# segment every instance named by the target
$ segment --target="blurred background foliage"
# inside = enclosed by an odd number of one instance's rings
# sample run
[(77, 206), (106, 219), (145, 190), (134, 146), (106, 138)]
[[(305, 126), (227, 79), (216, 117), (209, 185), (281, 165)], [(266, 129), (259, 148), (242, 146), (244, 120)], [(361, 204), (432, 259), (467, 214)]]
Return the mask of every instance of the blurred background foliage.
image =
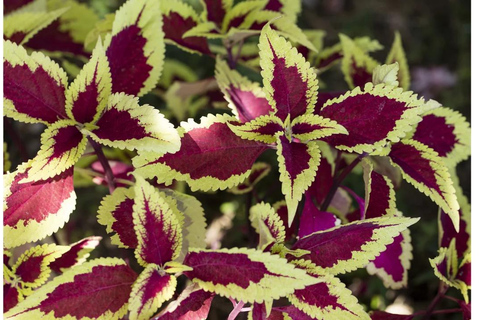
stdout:
[[(339, 42), (338, 34), (343, 33), (351, 37), (368, 36), (379, 41), (386, 48), (371, 54), (379, 61), (384, 61), (394, 38), (395, 30), (400, 32), (410, 68), (412, 80), (412, 90), (425, 97), (437, 100), (445, 106), (460, 111), (471, 123), (471, 3), (466, 0), (303, 0), (303, 9), (297, 24), (304, 29), (320, 29), (326, 31), (325, 46), (330, 46)], [(437, 255), (438, 245), (437, 208), (430, 200), (408, 184), (403, 183), (397, 194), (397, 206), (406, 216), (421, 217), (420, 222), (411, 227), (413, 258), (408, 288), (394, 291), (385, 289), (379, 279), (362, 270), (343, 276), (342, 279), (369, 310), (382, 309), (392, 304), (416, 311), (425, 309), (436, 294), (439, 281), (434, 275), (428, 260)], [(203, 203), (208, 223), (216, 222), (217, 237), (225, 233), (221, 247), (248, 246), (255, 242), (248, 238), (248, 218), (246, 214), (251, 199), (249, 195), (236, 195), (223, 191), (215, 193), (195, 193), (196, 197)], [(92, 252), (92, 257), (103, 256), (115, 256), (127, 259), (134, 265), (133, 252), (110, 245), (104, 228), (97, 223), (96, 212), (101, 199), (108, 191), (103, 185), (77, 189), (77, 207), (69, 222), (59, 233), (60, 241), (73, 242), (90, 235), (104, 236), (103, 246)], [(39, 137), (43, 127), (15, 123), (25, 146), (25, 151), (9, 146), (10, 158), (14, 166), (21, 162), (22, 157), (32, 158), (39, 147)], [(187, 53), (168, 45), (167, 58), (179, 60), (191, 67), (200, 79), (212, 77), (215, 59)], [(282, 199), (277, 168), (273, 167), (270, 174), (258, 184), (256, 197), (272, 204)], [(326, 87), (321, 90), (329, 91), (348, 90), (339, 68), (335, 67), (321, 76)], [(123, 4), (124, 0), (84, 0), (101, 17), (113, 12)], [(228, 300), (217, 297), (213, 303), (209, 319), (225, 319), (232, 306)], [(457, 168), (461, 185), (470, 200), (471, 160), (459, 164)], [(360, 173), (347, 179), (347, 185), (363, 196), (363, 181)], [(151, 94), (142, 98), (142, 103), (148, 103), (165, 111), (165, 103), (157, 96)], [(275, 166), (275, 152), (263, 154), (262, 158)], [(438, 315), (433, 319), (462, 319), (451, 315)], [(195, 117), (220, 110), (208, 107)], [(456, 307), (445, 300), (439, 308)], [(198, 0), (188, 0), (193, 6), (199, 8)], [(451, 288), (450, 295), (460, 294)], [(8, 143), (18, 145), (13, 140)]]

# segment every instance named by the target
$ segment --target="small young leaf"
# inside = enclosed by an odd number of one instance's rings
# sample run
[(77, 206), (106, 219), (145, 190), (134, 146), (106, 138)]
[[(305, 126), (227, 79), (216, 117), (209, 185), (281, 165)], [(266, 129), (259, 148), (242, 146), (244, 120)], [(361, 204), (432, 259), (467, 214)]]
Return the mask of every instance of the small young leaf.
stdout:
[(407, 61), (405, 53), (402, 46), (401, 36), (398, 30), (395, 34), (395, 38), (390, 51), (388, 55), (386, 60), (386, 64), (391, 64), (397, 62), (399, 66), (398, 74), (398, 78), (400, 85), (404, 90), (408, 90), (410, 86), (410, 75)]
[(47, 281), (51, 272), (50, 263), (59, 257), (68, 250), (68, 246), (58, 246), (54, 244), (46, 244), (33, 247), (23, 253), (17, 260), (15, 264), (12, 268), (12, 272), (17, 276), (22, 283), (22, 288), (35, 288), (40, 286)]
[(319, 281), (309, 276), (302, 270), (295, 268), (284, 259), (271, 254), (251, 249), (234, 249), (208, 250), (192, 250), (186, 257), (184, 263), (194, 270), (183, 273), (205, 290), (246, 302), (256, 302), (260, 303), (266, 300), (277, 299), (293, 292), (297, 289), (301, 289)]
[(158, 1), (152, 0), (141, 0), (137, 1), (129, 0), (116, 12), (111, 35), (107, 35), (105, 41), (106, 53), (109, 62), (112, 79), (112, 92), (117, 93), (123, 92), (130, 95), (141, 96), (149, 92), (157, 83), (163, 67), (164, 53), (165, 49), (161, 15)]
[(91, 59), (84, 66), (78, 75), (68, 88), (66, 92), (66, 112), (69, 117), (83, 124), (96, 122), (105, 108), (111, 92), (111, 80), (110, 71), (108, 65), (108, 61), (103, 47), (100, 40), (93, 51)]
[(143, 179), (137, 176), (137, 181), (134, 188), (135, 192), (135, 198), (133, 208), (133, 221), (138, 242), (135, 252), (138, 262), (144, 266), (150, 264), (162, 265), (167, 262), (176, 259), (180, 252), (182, 245), (182, 239), (181, 226), (172, 210), (157, 190)]
[(330, 275), (326, 275), (318, 278), (319, 283), (305, 287), (304, 289), (297, 290), (292, 294), (287, 297), (293, 305), (315, 319), (335, 320), (336, 319), (370, 319), (357, 300), (340, 280)]
[(60, 119), (66, 119), (67, 117), (65, 110), (65, 90), (67, 86), (67, 75), (64, 70), (53, 61), (39, 52), (34, 52), (29, 56), (24, 48), (9, 41), (4, 41), (4, 115), (19, 121), (30, 123), (40, 122), (46, 124), (53, 123)]
[(137, 277), (136, 273), (121, 259), (111, 258), (100, 258), (88, 262), (69, 270), (43, 286), (5, 314), (5, 319), (68, 319), (120, 319), (127, 313), (127, 307), (132, 285)]
[(251, 222), (253, 227), (260, 237), (259, 244), (259, 248), (262, 248), (266, 245), (273, 241), (274, 242), (283, 243), (285, 240), (285, 228), (281, 219), (275, 211), (275, 209), (270, 205), (262, 202), (251, 207), (250, 212), (249, 218)]
[(73, 167), (67, 170), (61, 174), (47, 180), (27, 183), (20, 183), (20, 181), (29, 176), (29, 168), (28, 163), (21, 166), (17, 171), (4, 175), (4, 225), (3, 229), (4, 235), (4, 248), (10, 248), (15, 247), (28, 242), (33, 242), (42, 239), (56, 231), (68, 220), (70, 213), (75, 209), (76, 197), (73, 186)]
[(235, 187), (229, 189), (228, 191), (235, 194), (244, 194), (252, 191), (256, 184), (262, 179), (267, 176), (271, 169), (271, 166), (267, 163), (261, 162), (257, 162), (251, 167), (251, 172), (244, 182)]
[(388, 217), (390, 218), (381, 218), (369, 219), (354, 222), (323, 231), (317, 232), (301, 239), (296, 242), (292, 248), (293, 250), (300, 249), (309, 251), (312, 253), (302, 256), (302, 260), (296, 261), (294, 263), (305, 267), (312, 273), (321, 275), (328, 274), (339, 274), (355, 270), (364, 266), (367, 262), (372, 260), (385, 250), (385, 246), (393, 242), (394, 237), (409, 226), (418, 221), (418, 218)]
[(81, 264), (86, 261), (90, 254), (90, 252), (98, 246), (102, 238), (98, 236), (90, 236), (70, 245), (67, 251), (54, 261), (50, 264), (50, 268), (54, 271), (58, 273), (64, 272), (68, 269), (77, 265)]
[(148, 320), (162, 304), (173, 296), (175, 292), (177, 281), (174, 276), (166, 274), (162, 274), (157, 264), (149, 264), (138, 277), (133, 286), (128, 303), (128, 307), (130, 314), (129, 319), (136, 320)]
[(210, 115), (201, 119), (199, 124), (190, 121), (181, 123), (182, 127), (178, 129), (181, 136), (181, 148), (177, 153), (164, 155), (151, 152), (142, 152), (132, 160), (137, 173), (142, 176), (148, 178), (156, 177), (159, 183), (171, 184), (174, 179), (187, 182), (194, 191), (199, 189), (204, 190), (210, 190), (225, 189), (239, 184), (249, 175), (251, 167), (260, 154), (267, 149), (266, 145), (242, 139), (231, 131), (227, 123), (237, 121), (233, 116)]
[(128, 189), (124, 188), (116, 188), (113, 193), (104, 197), (99, 208), (97, 217), (99, 224), (106, 226), (106, 233), (116, 232), (111, 237), (112, 243), (122, 248), (136, 248), (138, 244), (137, 238), (134, 230), (133, 215), (133, 209), (135, 193), (133, 188)]
[(265, 94), (269, 103), (275, 111), (276, 115), (283, 121), (290, 115), (291, 119), (303, 114), (313, 111), (317, 99), (318, 83), (315, 72), (305, 60), (291, 44), (281, 37), (268, 25), (263, 28), (260, 38), (259, 49), (260, 47), (260, 64), (262, 68), (262, 74)]
[(395, 64), (390, 64), (382, 65), (377, 66), (373, 69), (372, 82), (375, 85), (382, 83), (383, 83), (390, 86), (396, 87), (400, 86), (397, 80), (397, 76), (399, 68), (398, 63), (393, 63)]

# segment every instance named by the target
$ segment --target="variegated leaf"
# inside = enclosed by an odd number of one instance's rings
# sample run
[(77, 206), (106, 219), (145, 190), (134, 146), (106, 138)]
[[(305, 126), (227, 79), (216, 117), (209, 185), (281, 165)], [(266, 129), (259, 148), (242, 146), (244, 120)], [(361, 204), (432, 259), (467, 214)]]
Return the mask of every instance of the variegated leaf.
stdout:
[(291, 19), (295, 22), (297, 18), (297, 16), (301, 11), (301, 1), (297, 0), (268, 0), (263, 9), (266, 10), (282, 13)]
[(347, 130), (343, 126), (339, 125), (336, 121), (325, 118), (321, 116), (309, 114), (305, 114), (297, 117), (292, 121), (291, 125), (292, 137), (297, 139), (305, 143), (311, 140), (318, 140), (333, 135), (343, 134), (348, 135)]
[(84, 263), (89, 256), (90, 256), (90, 252), (98, 246), (102, 238), (98, 236), (90, 236), (70, 245), (67, 251), (54, 261), (50, 264), (50, 268), (54, 271), (58, 273), (64, 272), (68, 269), (80, 264)]
[(7, 312), (14, 307), (21, 301), (25, 298), (23, 296), (20, 292), (18, 285), (16, 286), (7, 282), (3, 284), (3, 310), (5, 314)]
[(74, 166), (77, 161), (82, 155), (86, 147), (87, 139), (76, 126), (75, 120), (61, 120), (51, 125), (42, 133), (41, 140), (41, 146), (40, 150), (30, 163), (31, 167), (28, 176), (23, 179), (21, 183), (31, 182), (53, 178), (55, 176)]
[(372, 83), (375, 85), (382, 83), (389, 86), (398, 87), (399, 85), (398, 80), (397, 82), (399, 67), (397, 62), (393, 64), (389, 64), (381, 65), (376, 66), (373, 70), (372, 79)]
[(395, 34), (395, 38), (389, 53), (386, 60), (386, 64), (391, 64), (397, 61), (399, 66), (398, 76), (399, 84), (404, 90), (408, 90), (410, 87), (410, 76), (407, 59), (402, 45), (401, 36), (398, 30)]
[[(330, 229), (314, 233), (297, 241), (292, 248), (294, 250), (299, 249), (311, 251), (310, 253), (300, 257), (303, 259), (294, 261), (294, 263), (308, 269), (310, 273), (322, 275), (327, 274), (339, 274), (355, 270), (362, 267), (377, 256), (387, 248), (385, 246), (391, 244), (396, 236), (405, 229), (419, 220), (418, 218), (389, 217), (385, 218), (366, 219), (361, 221), (357, 221)], [(296, 258), (290, 256), (289, 260), (295, 260)]]
[(141, 96), (149, 92), (157, 83), (163, 67), (164, 53), (165, 49), (161, 15), (158, 1), (152, 0), (129, 0), (116, 12), (111, 35), (107, 35), (105, 41), (106, 53), (109, 62), (112, 80), (112, 92), (117, 93), (123, 92), (130, 95)]
[(129, 315), (129, 319), (136, 320), (149, 320), (155, 312), (162, 304), (173, 296), (175, 292), (177, 281), (175, 277), (171, 275), (165, 274), (160, 270), (158, 265), (154, 264), (149, 264), (141, 273), (133, 286), (128, 303)]
[(253, 120), (243, 124), (239, 125), (229, 124), (230, 129), (238, 136), (243, 139), (255, 141), (267, 144), (275, 143), (277, 139), (276, 136), (277, 133), (283, 133), (284, 129), (284, 125), (279, 117), (273, 114), (260, 116)]
[(253, 227), (260, 237), (259, 242), (259, 248), (262, 248), (272, 242), (284, 243), (285, 239), (285, 228), (283, 223), (281, 219), (275, 211), (275, 210), (271, 205), (262, 202), (251, 207), (250, 211), (249, 218)]
[(373, 59), (365, 52), (355, 44), (353, 40), (344, 34), (340, 34), (340, 38), (343, 51), (343, 55), (341, 67), (348, 85), (352, 89), (358, 86), (363, 87), (367, 83), (372, 81), (372, 74), (374, 69), (379, 63)]
[(129, 189), (123, 188), (116, 188), (113, 193), (104, 197), (98, 210), (97, 220), (100, 224), (106, 226), (106, 232), (109, 233), (116, 232), (111, 237), (112, 244), (114, 244), (122, 248), (137, 248), (138, 243), (134, 228), (133, 217), (133, 208), (135, 195), (133, 187)]
[(185, 289), (183, 290), (178, 299), (170, 303), (158, 316), (158, 320), (184, 320), (207, 319), (211, 303), (214, 297), (213, 293), (208, 292), (198, 289), (196, 285), (190, 285)]
[(133, 221), (138, 243), (135, 251), (135, 255), (139, 263), (144, 266), (151, 264), (162, 265), (177, 258), (180, 253), (182, 245), (182, 236), (181, 225), (169, 205), (157, 190), (143, 179), (137, 176), (136, 178), (137, 182), (134, 188), (135, 194), (133, 209)]
[(19, 182), (28, 177), (29, 169), (28, 163), (21, 166), (17, 171), (8, 174), (4, 176), (4, 225), (3, 229), (4, 235), (4, 248), (10, 248), (15, 247), (28, 242), (33, 242), (42, 239), (56, 231), (69, 219), (70, 213), (75, 209), (76, 197), (73, 187), (73, 167), (59, 175), (47, 180), (24, 183)]
[(236, 249), (206, 250), (191, 250), (185, 258), (184, 264), (194, 269), (183, 273), (205, 290), (246, 302), (256, 302), (260, 303), (268, 299), (277, 299), (293, 292), (297, 289), (302, 289), (308, 285), (315, 284), (317, 280), (309, 276), (302, 270), (296, 268), (285, 260), (275, 255), (251, 249)]
[(9, 40), (20, 45), (24, 44), (38, 32), (60, 17), (64, 13), (69, 9), (65, 8), (49, 12), (21, 12), (6, 16), (4, 20), (4, 39)]
[(266, 145), (242, 139), (234, 134), (226, 123), (237, 121), (233, 116), (210, 115), (201, 119), (199, 124), (192, 121), (180, 123), (182, 127), (178, 129), (181, 137), (181, 149), (176, 153), (163, 155), (156, 153), (141, 152), (133, 161), (137, 173), (142, 176), (148, 178), (156, 177), (158, 182), (170, 185), (174, 179), (187, 182), (193, 190), (213, 190), (229, 188), (239, 184), (249, 175), (251, 167), (260, 154), (267, 149)]
[(84, 66), (75, 80), (71, 83), (66, 92), (66, 112), (69, 117), (81, 124), (92, 123), (96, 122), (105, 108), (109, 97), (111, 93), (111, 80), (110, 71), (108, 65), (108, 61), (103, 47), (100, 40), (93, 51), (91, 59)]
[(241, 2), (237, 3), (233, 8), (226, 13), (224, 18), (221, 24), (221, 29), (222, 33), (227, 33), (232, 37), (238, 29), (243, 30), (248, 30), (252, 26), (253, 20), (250, 18), (254, 15), (259, 12), (259, 11), (265, 3), (265, 1), (259, 0), (249, 1)]
[(192, 36), (187, 36), (187, 32), (201, 24), (196, 11), (186, 3), (176, 0), (171, 1), (161, 1), (160, 6), (163, 22), (163, 31), (165, 35), (165, 41), (166, 43), (175, 45), (189, 52), (209, 54), (211, 53), (206, 39), (202, 37)]
[(67, 75), (56, 63), (39, 52), (34, 52), (30, 56), (24, 48), (9, 41), (4, 41), (4, 115), (19, 121), (30, 123), (40, 122), (46, 124), (53, 123), (60, 119), (66, 119), (67, 117), (65, 110), (65, 91), (67, 84)]
[(262, 68), (262, 74), (265, 94), (268, 101), (278, 117), (284, 122), (289, 114), (292, 120), (298, 116), (307, 113), (312, 113), (317, 99), (318, 83), (316, 75), (314, 71), (310, 66), (291, 44), (281, 37), (268, 25), (263, 28), (260, 38), (259, 49), (260, 47), (260, 64)]
[(437, 152), (440, 157), (443, 158), (446, 165), (453, 167), (461, 161), (468, 159), (471, 153), (471, 131), (470, 126), (463, 115), (451, 109), (443, 107), (439, 107), (421, 115), (422, 119), (418, 124), (411, 136), (412, 139), (420, 142), (428, 146)]
[(411, 320), (416, 316), (412, 315), (408, 315), (394, 314), (383, 311), (374, 311), (369, 314), (372, 320)]
[(238, 73), (237, 71), (231, 70), (223, 60), (217, 59), (216, 64), (215, 76), (219, 86), (225, 98), (229, 102), (229, 106), (242, 124), (243, 123), (250, 121), (260, 116), (267, 115), (272, 111), (272, 109), (268, 102), (262, 89), (258, 83), (252, 82)]
[(304, 193), (311, 185), (315, 178), (315, 174), (320, 164), (320, 152), (316, 143), (312, 141), (306, 144), (291, 142), (284, 136), (279, 136), (277, 142), (277, 157), (279, 162), (280, 180), (282, 183), (282, 192), (285, 196), (285, 200), (288, 208), (288, 226), (291, 226), (297, 210), (298, 204)]
[(219, 26), (221, 26), (223, 19), (224, 21), (225, 16), (231, 9), (233, 4), (233, 0), (201, 0), (202, 5), (204, 10), (202, 11), (201, 18), (205, 21), (210, 21), (214, 23)]
[(12, 267), (12, 271), (20, 282), (21, 281), (23, 291), (27, 288), (37, 288), (46, 282), (50, 275), (51, 271), (49, 264), (59, 257), (68, 250), (68, 246), (58, 246), (54, 244), (46, 244), (33, 247), (23, 253)]
[(305, 201), (302, 213), (300, 217), (300, 221), (298, 231), (298, 237), (302, 238), (316, 232), (330, 229), (340, 224), (341, 220), (336, 217), (336, 215), (330, 212), (322, 211), (317, 207), (312, 196), (310, 191), (307, 191), (305, 195)]
[(5, 314), (5, 319), (79, 319), (121, 319), (126, 313), (131, 287), (137, 277), (136, 273), (121, 259), (111, 258), (101, 258), (93, 260), (69, 270), (43, 286)]
[(459, 228), (459, 213), (458, 215), (459, 206), (448, 170), (436, 151), (423, 144), (413, 140), (404, 140), (392, 146), (389, 156), (393, 165), (399, 167), (405, 180), (410, 183), (420, 191), (428, 196), (448, 214), (451, 219), (456, 230)]
[(138, 105), (138, 98), (133, 96), (122, 93), (118, 93), (110, 96), (108, 100), (107, 106), (100, 118), (95, 124), (96, 128), (86, 131), (93, 139), (102, 144), (121, 149), (153, 151), (157, 153), (175, 152), (179, 149), (180, 141), (178, 134), (173, 125), (156, 109), (148, 105)]
[(335, 121), (348, 131), (348, 135), (342, 134), (336, 134), (322, 139), (341, 150), (359, 153), (380, 154), (384, 153), (384, 146), (388, 141), (397, 142), (406, 135), (419, 120), (420, 107), (425, 104), (423, 99), (419, 99), (411, 92), (405, 92), (401, 89), (381, 84), (374, 86), (369, 82), (363, 89), (357, 88), (339, 97), (327, 101), (317, 114)]
[(357, 300), (341, 281), (331, 275), (325, 275), (318, 278), (319, 282), (316, 284), (308, 286), (301, 290), (297, 290), (292, 294), (287, 297), (293, 305), (310, 316), (314, 319), (334, 320), (337, 319), (369, 319), (369, 317)]

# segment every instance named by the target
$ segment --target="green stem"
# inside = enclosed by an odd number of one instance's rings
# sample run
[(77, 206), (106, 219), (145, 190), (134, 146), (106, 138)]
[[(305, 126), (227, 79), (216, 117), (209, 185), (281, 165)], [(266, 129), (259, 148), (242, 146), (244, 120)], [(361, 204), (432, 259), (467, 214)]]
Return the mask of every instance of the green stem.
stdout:
[(105, 177), (110, 193), (113, 193), (116, 187), (115, 182), (115, 178), (113, 174), (113, 172), (108, 162), (108, 160), (103, 152), (101, 145), (96, 142), (90, 137), (88, 137), (88, 141), (92, 146), (96, 153), (97, 157), (103, 168), (105, 173)]
[(337, 190), (342, 182), (348, 175), (358, 164), (366, 155), (368, 154), (365, 153), (361, 154), (355, 159), (344, 169), (343, 169), (341, 173), (334, 178), (332, 186), (320, 209), (322, 211), (326, 211), (332, 200)]

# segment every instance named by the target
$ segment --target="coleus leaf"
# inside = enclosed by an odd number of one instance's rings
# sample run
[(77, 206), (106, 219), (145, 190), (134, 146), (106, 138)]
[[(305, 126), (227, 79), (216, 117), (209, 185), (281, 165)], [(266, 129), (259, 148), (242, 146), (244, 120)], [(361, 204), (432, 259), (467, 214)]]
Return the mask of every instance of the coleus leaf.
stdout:
[(67, 115), (79, 123), (83, 124), (96, 122), (105, 108), (112, 88), (110, 72), (105, 51), (100, 41), (98, 41), (90, 60), (84, 66), (73, 82), (69, 86), (65, 94), (66, 98), (65, 106)]
[(419, 121), (420, 108), (424, 103), (423, 99), (419, 99), (411, 92), (403, 92), (401, 88), (396, 88), (382, 84), (374, 86), (368, 82), (363, 90), (356, 88), (339, 97), (327, 101), (318, 114), (324, 117), (335, 121), (348, 131), (348, 135), (336, 134), (322, 139), (341, 150), (359, 153), (379, 154), (385, 151), (384, 146), (388, 141), (397, 142)]
[(301, 11), (301, 1), (297, 0), (269, 0), (265, 5), (263, 9), (263, 10), (267, 10), (281, 13), (285, 15), (291, 19), (295, 22), (297, 18), (297, 16)]
[(316, 173), (315, 179), (310, 187), (307, 191), (305, 195), (306, 199), (313, 198), (310, 200), (316, 202), (317, 205), (321, 205), (327, 196), (333, 184), (333, 180), (335, 163), (335, 158), (332, 152), (332, 148), (324, 142), (320, 141), (317, 144), (321, 150), (322, 159)]
[(33, 242), (42, 239), (56, 231), (68, 220), (70, 213), (75, 209), (76, 197), (73, 186), (73, 167), (67, 170), (59, 175), (47, 180), (24, 183), (19, 182), (29, 176), (29, 167), (28, 163), (21, 166), (17, 171), (8, 174), (4, 176), (4, 248), (10, 248), (15, 247), (28, 242)]
[(296, 268), (280, 257), (252, 249), (235, 249), (207, 250), (193, 250), (188, 253), (184, 261), (185, 265), (189, 266), (194, 270), (183, 273), (205, 290), (246, 302), (256, 302), (260, 303), (268, 299), (276, 299), (291, 293), (295, 290), (317, 282), (317, 280), (309, 276), (302, 270)]
[(242, 183), (235, 187), (229, 189), (228, 191), (235, 194), (244, 194), (252, 191), (256, 184), (262, 179), (267, 176), (271, 169), (271, 167), (268, 163), (262, 162), (257, 162), (252, 166), (251, 171), (248, 177)]
[(22, 183), (48, 179), (60, 174), (73, 166), (82, 155), (86, 147), (87, 139), (76, 127), (77, 123), (72, 120), (61, 120), (49, 126), (41, 135), (41, 147), (34, 159), (30, 162), (31, 168), (28, 177), (26, 177), (20, 182)]
[(17, 1), (7, 2), (4, 5), (4, 15), (6, 15), (14, 12), (16, 13), (26, 11), (32, 11), (32, 7), (35, 8), (38, 6), (38, 1), (34, 0), (21, 0)]
[(60, 17), (64, 13), (69, 9), (60, 9), (49, 12), (21, 12), (6, 16), (4, 20), (4, 39), (9, 40), (20, 45), (24, 44), (38, 32)]
[(168, 186), (174, 179), (187, 182), (193, 190), (213, 190), (229, 188), (239, 184), (249, 175), (250, 169), (257, 158), (268, 147), (263, 144), (242, 139), (233, 133), (228, 126), (228, 122), (236, 121), (233, 116), (217, 115), (210, 115), (206, 117), (202, 117), (199, 124), (192, 121), (182, 123), (178, 130), (181, 137), (181, 148), (177, 153), (164, 155), (151, 152), (142, 152), (132, 160), (138, 174), (147, 178), (157, 177), (158, 182), (165, 182)]
[(372, 83), (375, 85), (382, 83), (392, 86), (397, 87), (399, 86), (398, 80), (398, 72), (399, 68), (398, 63), (393, 64), (388, 64), (380, 65), (376, 66), (373, 70), (372, 79)]
[(177, 258), (180, 252), (182, 245), (182, 238), (181, 225), (170, 207), (157, 190), (143, 179), (137, 176), (137, 181), (134, 188), (135, 194), (133, 209), (133, 221), (138, 243), (135, 251), (135, 255), (139, 263), (144, 266), (151, 264), (162, 265)]
[(8, 311), (19, 303), (24, 298), (22, 294), (20, 292), (19, 288), (9, 283), (4, 283), (3, 288), (3, 307), (4, 313), (8, 312)]
[(203, 6), (203, 10), (201, 16), (204, 21), (210, 21), (214, 23), (219, 26), (220, 26), (227, 12), (231, 10), (233, 4), (233, 0), (200, 0)]
[(276, 212), (274, 208), (270, 204), (262, 202), (251, 207), (250, 211), (249, 218), (253, 227), (260, 237), (259, 242), (259, 248), (262, 248), (272, 242), (284, 243), (285, 239), (285, 228), (283, 222)]
[(24, 45), (30, 48), (39, 51), (45, 51), (49, 54), (55, 55), (59, 53), (67, 53), (87, 57), (89, 55), (84, 47), (84, 42), (93, 25), (98, 21), (98, 16), (92, 9), (85, 4), (74, 0), (47, 0), (47, 6), (48, 10), (55, 10), (64, 8), (68, 10), (52, 23), (45, 28), (41, 30)]
[(289, 301), (296, 307), (310, 316), (314, 319), (369, 319), (369, 317), (357, 300), (341, 281), (331, 275), (326, 275), (318, 278), (319, 282), (316, 284), (308, 286), (303, 289), (295, 290), (294, 293), (288, 296)]
[(339, 225), (341, 221), (336, 216), (336, 215), (330, 212), (322, 211), (317, 207), (313, 200), (313, 198), (308, 190), (305, 195), (305, 201), (299, 224), (298, 235), (301, 238), (309, 235), (315, 232), (329, 229)]
[(88, 262), (69, 270), (43, 286), (4, 315), (6, 319), (96, 319), (102, 318), (115, 319), (120, 319), (126, 314), (128, 301), (132, 285), (137, 277), (136, 273), (122, 260), (114, 258), (100, 258)]
[(153, 151), (164, 153), (177, 151), (179, 147), (179, 139), (178, 134), (173, 125), (156, 109), (151, 106), (138, 104), (138, 98), (133, 96), (122, 93), (118, 93), (110, 96), (108, 100), (106, 108), (100, 118), (95, 124), (96, 128), (84, 131), (96, 141), (102, 144), (121, 149)]
[(29, 56), (24, 48), (9, 41), (4, 41), (4, 115), (19, 121), (30, 123), (40, 122), (46, 124), (53, 123), (60, 119), (66, 119), (65, 106), (65, 90), (67, 86), (67, 76), (63, 69), (52, 60), (48, 58), (41, 53), (35, 51)]
[(291, 44), (281, 37), (267, 25), (263, 29), (260, 38), (259, 46), (260, 50), (260, 64), (262, 68), (262, 73), (265, 95), (270, 105), (274, 110), (276, 115), (284, 122), (289, 114), (292, 120), (299, 115), (313, 112), (317, 98), (318, 84), (316, 75), (305, 60)]
[(296, 264), (306, 268), (313, 274), (323, 275), (328, 273), (333, 274), (345, 273), (362, 267), (385, 250), (385, 246), (391, 243), (398, 234), (409, 226), (418, 221), (418, 218), (389, 217), (385, 218), (366, 219), (361, 221), (357, 221), (330, 229), (314, 233), (297, 241), (292, 248), (293, 250), (300, 249), (310, 251), (310, 254), (303, 255), (301, 260), (295, 261), (295, 258), (289, 257)]
[(399, 167), (405, 180), (411, 184), (420, 191), (428, 196), (448, 214), (451, 219), (456, 230), (459, 228), (459, 216), (458, 212), (459, 206), (455, 195), (455, 191), (448, 170), (436, 151), (421, 143), (413, 140), (403, 140), (400, 142), (392, 145), (389, 156), (393, 165)]
[[(247, 1), (238, 3), (230, 10), (226, 13), (221, 25), (221, 31), (223, 34), (227, 33), (231, 38), (238, 30), (246, 30), (251, 28), (253, 20), (249, 18), (259, 12), (265, 2), (261, 0), (255, 0), (251, 1)], [(250, 30), (246, 32), (251, 34), (253, 34)]]
[(166, 274), (160, 270), (158, 265), (149, 263), (139, 276), (133, 285), (128, 304), (128, 308), (130, 312), (129, 319), (135, 320), (140, 319), (149, 319), (162, 304), (164, 302), (168, 300), (174, 295), (177, 282), (176, 277)]
[(50, 263), (50, 267), (54, 272), (60, 273), (65, 271), (70, 268), (83, 263), (89, 256), (91, 251), (96, 248), (99, 244), (102, 238), (98, 236), (90, 236), (70, 245), (65, 253), (64, 253), (54, 261)]
[(196, 285), (190, 285), (185, 289), (183, 290), (178, 299), (170, 303), (158, 316), (158, 320), (192, 320), (207, 319), (211, 303), (214, 297), (214, 294), (198, 289)]
[(262, 89), (258, 83), (252, 82), (238, 73), (236, 70), (231, 70), (225, 61), (217, 59), (216, 63), (215, 76), (219, 86), (225, 98), (229, 102), (228, 106), (242, 123), (250, 121), (260, 116), (269, 114), (272, 110), (272, 109), (268, 102)]
[(342, 63), (341, 67), (343, 74), (344, 72), (345, 79), (351, 90), (352, 89), (358, 86), (363, 87), (367, 83), (372, 81), (372, 76), (373, 70), (379, 63), (373, 59), (365, 52), (355, 44), (353, 40), (344, 34), (340, 34), (340, 40), (342, 45), (343, 53)]
[(209, 54), (211, 53), (206, 38), (193, 36), (183, 37), (187, 35), (186, 32), (199, 25), (200, 21), (196, 12), (193, 8), (186, 3), (176, 0), (170, 1), (162, 1), (160, 4), (160, 8), (163, 21), (163, 31), (165, 35), (165, 41), (166, 43), (175, 45), (189, 52)]
[(97, 220), (102, 225), (106, 226), (106, 233), (116, 232), (111, 237), (112, 244), (114, 244), (122, 248), (137, 248), (138, 242), (135, 232), (133, 220), (133, 209), (135, 193), (133, 188), (116, 188), (113, 193), (104, 197), (98, 210)]
[(37, 288), (46, 282), (50, 275), (51, 271), (49, 264), (68, 250), (68, 246), (58, 246), (54, 244), (46, 244), (33, 247), (23, 253), (12, 267), (12, 271), (15, 275), (22, 285), (22, 290), (26, 293), (25, 289)]
[(285, 200), (288, 208), (288, 226), (291, 226), (296, 213), (298, 203), (301, 199), (305, 191), (308, 189), (315, 178), (315, 174), (320, 162), (320, 153), (317, 144), (313, 141), (306, 144), (291, 142), (283, 135), (278, 137), (277, 144), (277, 155), (279, 162), (280, 180), (282, 183), (282, 192), (285, 196)]
[(106, 53), (109, 62), (112, 79), (112, 91), (115, 93), (123, 92), (130, 95), (141, 96), (149, 92), (157, 83), (163, 67), (164, 53), (165, 49), (160, 10), (158, 2), (153, 0), (144, 0), (136, 1), (130, 0), (125, 3), (116, 13), (112, 28), (112, 33), (106, 37), (105, 41)]
[(411, 135), (412, 139), (420, 142), (436, 151), (440, 157), (444, 159), (445, 164), (453, 168), (458, 162), (468, 159), (471, 152), (471, 134), (470, 125), (460, 113), (451, 109), (443, 107), (440, 107), (429, 111), (421, 115), (422, 118)]
[(407, 59), (402, 45), (401, 36), (397, 30), (395, 33), (395, 38), (389, 53), (386, 60), (386, 64), (391, 64), (397, 61), (399, 66), (398, 77), (400, 86), (405, 90), (408, 90), (410, 86), (410, 76)]
[(414, 315), (408, 315), (394, 314), (383, 311), (374, 311), (369, 314), (372, 320), (412, 320), (414, 317)]

